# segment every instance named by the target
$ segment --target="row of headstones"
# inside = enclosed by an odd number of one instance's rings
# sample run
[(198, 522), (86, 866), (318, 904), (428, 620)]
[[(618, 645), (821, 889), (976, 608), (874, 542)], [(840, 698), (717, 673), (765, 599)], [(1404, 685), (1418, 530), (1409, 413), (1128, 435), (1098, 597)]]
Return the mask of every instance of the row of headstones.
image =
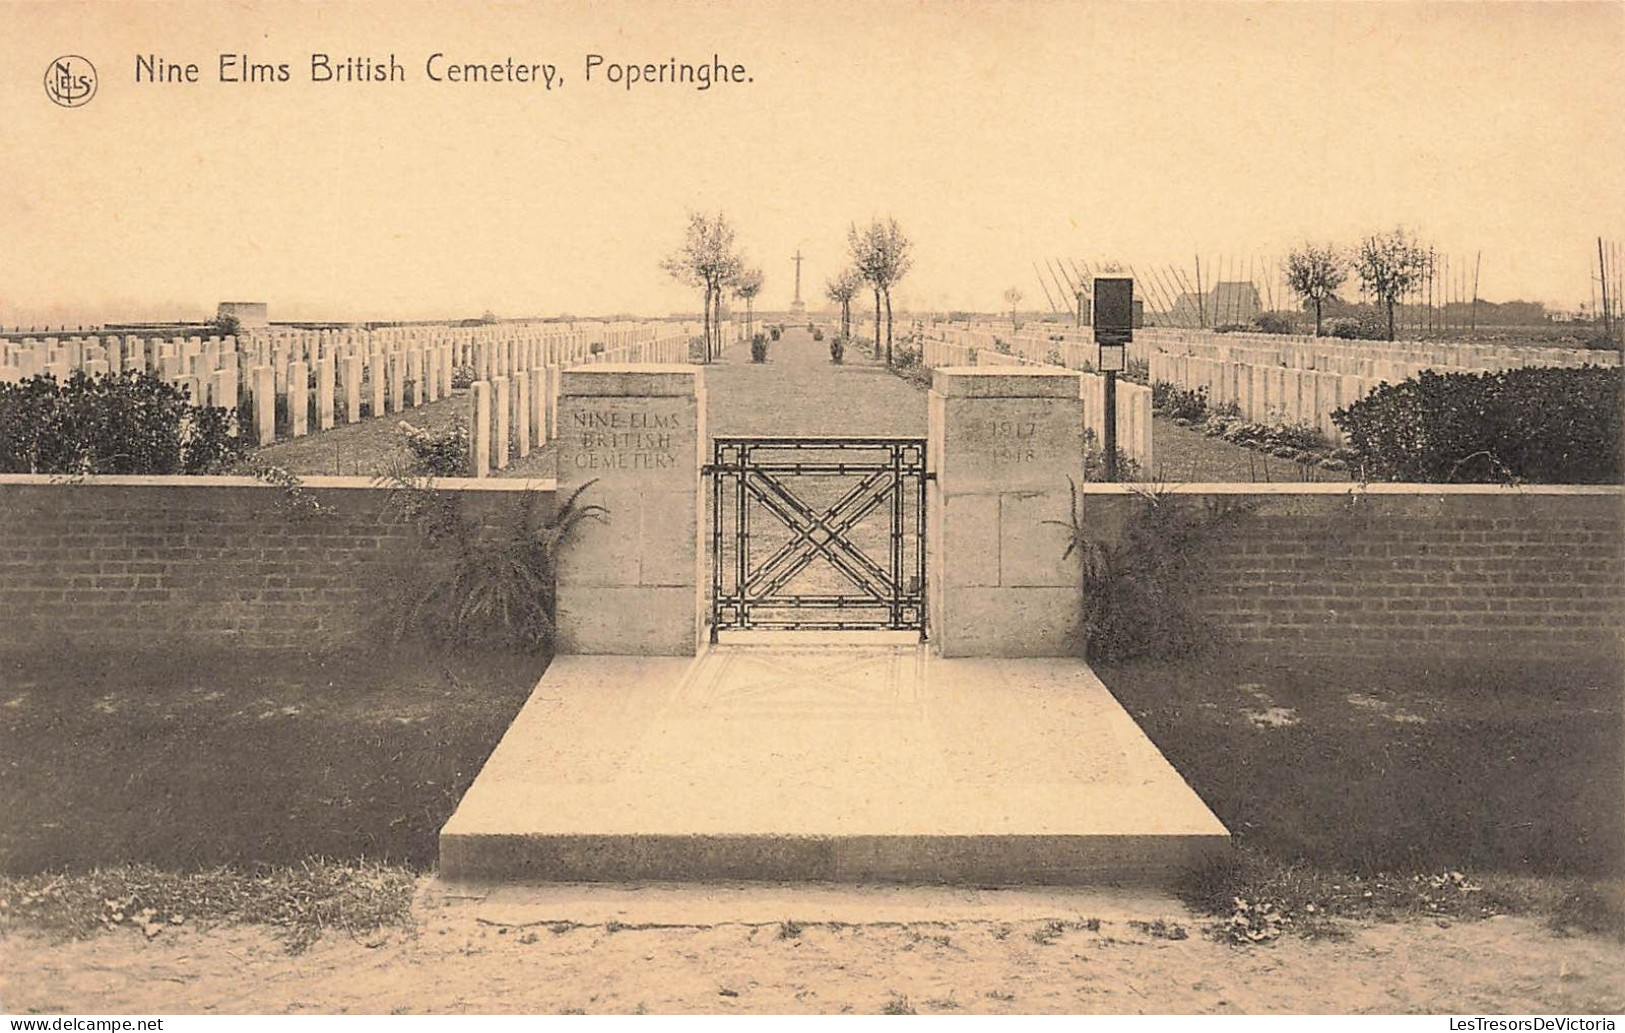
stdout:
[[(314, 365), (298, 360), (278, 365), (259, 365), (248, 370), (247, 385), (253, 404), (253, 438), (261, 446), (276, 440), (276, 402), (280, 396), (287, 401), (289, 436), (302, 437), (314, 430), (331, 430), (341, 417), (348, 424), (362, 420), (364, 399), (373, 417), (398, 414), (451, 395), (454, 353), (451, 345), (444, 345), (374, 354), (365, 360), (360, 354), (319, 359)], [(221, 370), (212, 375), (201, 395), (195, 377), (182, 378), (179, 386), (211, 405), (237, 406), (236, 370)]]
[(459, 350), (458, 366), (465, 363), (476, 347), (519, 341), (526, 347), (541, 347), (559, 361), (583, 361), (594, 343), (610, 352), (682, 332), (672, 324), (589, 324), (591, 330), (533, 330), (521, 324), (471, 328), (428, 326), (366, 330), (302, 330), (283, 328), (247, 331), (242, 337), (177, 337), (167, 340), (146, 337), (88, 336), (9, 339), (0, 340), (0, 378), (16, 380), (47, 372), (64, 381), (78, 368), (92, 375), (141, 368), (172, 377), (194, 375), (204, 378), (218, 370), (302, 361), (312, 365), (330, 357), (340, 361), (357, 353), (367, 358), (377, 353), (450, 344)]
[(1247, 421), (1268, 424), (1311, 425), (1332, 443), (1340, 443), (1343, 435), (1331, 418), (1332, 413), (1365, 397), (1383, 381), (1362, 375), (1249, 364), (1161, 353), (1152, 356), (1151, 373), (1153, 381), (1164, 380), (1189, 389), (1206, 388), (1210, 405), (1234, 403)]
[[(1154, 470), (1152, 393), (1149, 387), (1118, 378), (1115, 387), (1116, 417), (1116, 445), (1119, 452), (1134, 460), (1147, 475)], [(1080, 373), (1080, 397), (1083, 401), (1084, 427), (1093, 433), (1097, 447), (1103, 447), (1106, 437), (1106, 378), (1101, 374)]]
[(1554, 347), (1517, 347), (1464, 342), (1348, 341), (1326, 337), (1232, 333), (1222, 335), (1208, 331), (1161, 328), (1137, 332), (1160, 349), (1202, 357), (1378, 377), (1391, 375), (1383, 366), (1411, 364), (1418, 368), (1453, 368), (1480, 371), (1501, 370), (1526, 366), (1576, 366), (1584, 364), (1618, 365), (1619, 355), (1610, 351)]
[(49, 374), (64, 382), (76, 370), (83, 370), (89, 375), (141, 370), (167, 376), (191, 374), (203, 376), (223, 368), (235, 369), (258, 363), (239, 363), (235, 338), (218, 336), (163, 339), (131, 336), (90, 336), (62, 339), (52, 338), (9, 341), (0, 346), (0, 379), (16, 381), (40, 374)]
[[(498, 346), (481, 351), (478, 368), (491, 373), (474, 382), (470, 395), (468, 425), (471, 474), (478, 479), (489, 476), (493, 470), (505, 470), (514, 458), (523, 458), (558, 436), (557, 410), (563, 364), (533, 362), (539, 353), (523, 348)], [(652, 363), (685, 363), (689, 336), (679, 329), (656, 338), (629, 343), (587, 355), (579, 365), (625, 362)]]
[[(1075, 370), (1093, 369), (1097, 354), (1092, 328), (1061, 328), (1018, 332), (998, 331), (993, 324), (956, 324), (932, 323), (925, 326), (926, 334), (953, 344), (975, 348), (980, 352), (1015, 355), (1034, 363), (1050, 363), (1052, 353), (1059, 353), (1064, 367)], [(1136, 330), (1135, 340), (1127, 347), (1127, 358), (1137, 361), (1148, 361), (1154, 346), (1151, 341), (1142, 337), (1144, 331)], [(999, 353), (998, 346), (1002, 343), (1008, 352)]]

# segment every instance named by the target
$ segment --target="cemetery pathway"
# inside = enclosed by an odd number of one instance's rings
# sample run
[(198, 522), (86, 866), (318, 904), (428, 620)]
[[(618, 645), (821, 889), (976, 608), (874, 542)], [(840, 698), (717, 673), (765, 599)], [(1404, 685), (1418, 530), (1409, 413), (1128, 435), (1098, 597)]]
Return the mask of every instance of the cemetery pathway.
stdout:
[(887, 371), (884, 365), (868, 358), (860, 346), (848, 346), (845, 364), (838, 366), (829, 361), (828, 340), (815, 341), (804, 327), (787, 329), (780, 342), (771, 342), (767, 363), (751, 363), (749, 343), (741, 343), (726, 350), (719, 361), (705, 368), (708, 428), (711, 435), (767, 435), (790, 436), (867, 435), (925, 436), (927, 427), (927, 393)]

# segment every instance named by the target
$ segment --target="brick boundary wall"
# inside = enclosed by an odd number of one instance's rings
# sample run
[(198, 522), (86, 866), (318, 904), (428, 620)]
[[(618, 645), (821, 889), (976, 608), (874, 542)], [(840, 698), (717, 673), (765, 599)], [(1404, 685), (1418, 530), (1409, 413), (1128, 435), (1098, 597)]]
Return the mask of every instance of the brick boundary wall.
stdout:
[[(380, 610), (378, 594), (394, 565), (411, 557), (411, 531), (386, 518), (386, 489), (358, 477), (308, 477), (298, 490), (325, 510), (314, 515), (296, 505), (287, 490), (244, 477), (91, 477), (76, 481), (37, 475), (0, 475), (0, 650), (46, 650), (65, 644), (158, 649), (180, 644), (249, 649), (278, 649), (341, 644), (369, 631)], [(543, 492), (543, 507), (552, 504), (553, 481), (445, 479), (436, 486), (461, 493), (469, 516), (495, 519), (527, 488)]]
[[(1230, 640), (1283, 658), (1357, 655), (1375, 658), (1465, 657), (1545, 662), (1620, 658), (1625, 627), (1625, 489), (1607, 486), (1457, 486), (1302, 484), (1181, 485), (1171, 490), (1183, 500), (1225, 499), (1249, 506), (1249, 512), (1202, 547), (1210, 579), (1200, 605)], [(310, 477), (302, 489), (328, 512), (304, 516), (281, 489), (242, 477), (96, 477), (74, 482), (48, 476), (0, 475), (0, 650), (49, 648), (69, 643), (162, 649), (178, 641), (249, 649), (332, 645), (364, 632), (378, 609), (379, 579), (409, 551), (404, 530), (384, 520), (385, 490), (362, 478)], [(447, 480), (440, 487), (463, 493), (471, 514), (493, 519), (527, 487), (553, 496), (553, 481)], [(1087, 526), (1108, 540), (1118, 537), (1138, 500), (1130, 486), (1089, 485), (1082, 499)]]
[[(1369, 485), (1180, 485), (1172, 492), (1190, 501), (1222, 500), (1248, 507), (1242, 516), (1202, 545), (1202, 561), (1209, 576), (1199, 606), (1228, 642), (1267, 657), (1362, 657), (1379, 660), (1471, 659), (1513, 663), (1621, 662), (1625, 614), (1625, 489), (1611, 486)], [(1084, 494), (1085, 521), (1107, 540), (1117, 540), (1136, 500), (1126, 485), (1089, 485)]]

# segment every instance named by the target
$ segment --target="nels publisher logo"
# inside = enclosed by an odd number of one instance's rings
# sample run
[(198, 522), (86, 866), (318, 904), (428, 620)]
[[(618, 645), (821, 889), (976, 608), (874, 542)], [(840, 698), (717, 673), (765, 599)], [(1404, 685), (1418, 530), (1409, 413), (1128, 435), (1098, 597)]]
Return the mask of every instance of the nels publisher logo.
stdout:
[(44, 85), (47, 96), (55, 103), (64, 107), (79, 107), (89, 102), (97, 91), (97, 75), (94, 67), (88, 59), (75, 55), (67, 55), (53, 60), (45, 72)]

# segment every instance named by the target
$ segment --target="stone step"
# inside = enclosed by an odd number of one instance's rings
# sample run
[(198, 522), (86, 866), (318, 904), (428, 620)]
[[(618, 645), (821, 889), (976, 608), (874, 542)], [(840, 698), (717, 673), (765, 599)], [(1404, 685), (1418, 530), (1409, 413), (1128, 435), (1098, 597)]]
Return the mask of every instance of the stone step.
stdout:
[(558, 657), (441, 832), (441, 876), (447, 880), (881, 882), (978, 885), (1165, 884), (1228, 848), (1228, 833), (1082, 661), (1072, 660), (943, 660), (919, 645), (773, 644), (715, 646), (698, 658)]

